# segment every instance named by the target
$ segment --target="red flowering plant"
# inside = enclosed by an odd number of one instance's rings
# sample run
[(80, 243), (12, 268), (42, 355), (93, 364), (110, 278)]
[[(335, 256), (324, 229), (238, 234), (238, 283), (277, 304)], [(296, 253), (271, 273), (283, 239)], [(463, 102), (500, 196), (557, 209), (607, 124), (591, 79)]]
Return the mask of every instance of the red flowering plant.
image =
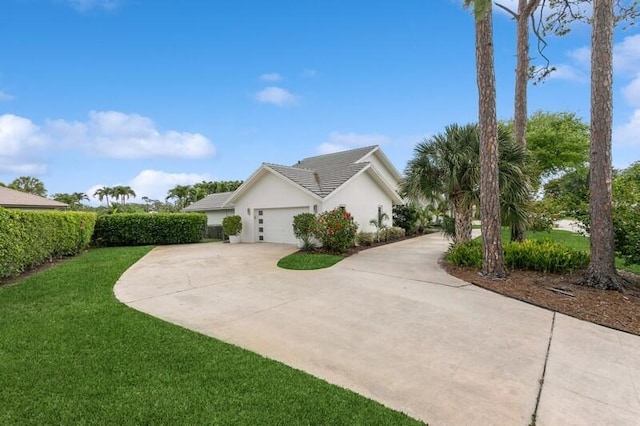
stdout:
[(352, 216), (343, 208), (338, 208), (327, 212), (322, 213), (317, 217), (314, 235), (318, 240), (322, 242), (324, 248), (331, 252), (339, 253), (343, 253), (355, 245), (355, 239), (357, 232), (358, 226), (354, 221)]

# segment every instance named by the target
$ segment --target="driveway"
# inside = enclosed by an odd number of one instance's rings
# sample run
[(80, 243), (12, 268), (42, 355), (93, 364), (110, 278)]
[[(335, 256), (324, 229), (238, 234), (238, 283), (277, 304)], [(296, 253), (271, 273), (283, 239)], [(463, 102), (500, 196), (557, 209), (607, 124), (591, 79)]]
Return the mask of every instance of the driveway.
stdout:
[(275, 267), (278, 259), (296, 249), (292, 246), (273, 244), (204, 244), (158, 247), (122, 275), (114, 290), (117, 298), (133, 308), (261, 354), (361, 394), (434, 425), (528, 425), (536, 412), (538, 425), (637, 425), (640, 418), (640, 337), (614, 331), (497, 295), (447, 275), (436, 263), (448, 244), (440, 235), (434, 234), (360, 252), (328, 269), (317, 271), (287, 271)]

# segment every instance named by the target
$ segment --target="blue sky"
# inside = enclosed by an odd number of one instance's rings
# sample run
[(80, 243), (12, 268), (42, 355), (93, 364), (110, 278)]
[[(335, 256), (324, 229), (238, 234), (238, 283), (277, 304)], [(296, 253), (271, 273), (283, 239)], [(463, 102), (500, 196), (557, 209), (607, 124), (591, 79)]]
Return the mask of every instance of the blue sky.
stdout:
[[(170, 187), (206, 180), (245, 180), (263, 161), (289, 165), (307, 156), (377, 143), (401, 172), (416, 143), (454, 122), (465, 123), (477, 120), (473, 19), (457, 0), (358, 1), (234, 1), (230, 2), (158, 0), (4, 0), (0, 24), (0, 181), (7, 183), (21, 175), (33, 175), (44, 181), (49, 193), (87, 191), (92, 193), (97, 186), (131, 185), (138, 194), (162, 199)], [(580, 24), (565, 38), (550, 38), (546, 53), (558, 70), (545, 84), (529, 87), (529, 110), (570, 111), (589, 119), (589, 27)], [(616, 31), (614, 166), (623, 167), (640, 158), (640, 30)], [(513, 116), (514, 24), (505, 13), (497, 12), (494, 18), (499, 119)]]

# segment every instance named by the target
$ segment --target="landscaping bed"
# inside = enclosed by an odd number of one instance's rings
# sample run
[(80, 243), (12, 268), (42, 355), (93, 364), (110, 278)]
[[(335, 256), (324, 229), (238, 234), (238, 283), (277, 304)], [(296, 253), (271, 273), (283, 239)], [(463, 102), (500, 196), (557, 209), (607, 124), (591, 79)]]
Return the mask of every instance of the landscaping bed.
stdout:
[(640, 335), (640, 276), (623, 271), (619, 272), (629, 281), (625, 292), (608, 291), (598, 290), (578, 285), (582, 273), (578, 272), (571, 274), (547, 274), (530, 271), (511, 271), (507, 279), (500, 281), (495, 281), (484, 279), (475, 268), (455, 266), (442, 262), (448, 273), (460, 279), (494, 292), (583, 320), (630, 333)]

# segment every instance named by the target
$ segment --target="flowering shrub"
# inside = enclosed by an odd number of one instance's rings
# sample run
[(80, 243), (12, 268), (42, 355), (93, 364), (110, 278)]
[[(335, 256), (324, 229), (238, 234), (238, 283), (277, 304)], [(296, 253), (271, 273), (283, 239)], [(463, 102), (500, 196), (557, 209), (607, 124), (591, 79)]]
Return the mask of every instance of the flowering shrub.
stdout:
[(339, 208), (318, 215), (315, 228), (313, 232), (315, 237), (322, 242), (323, 246), (329, 251), (338, 253), (342, 253), (354, 246), (358, 226), (353, 220), (352, 216), (345, 209)]
[(306, 251), (312, 250), (314, 246), (312, 240), (314, 230), (316, 226), (316, 216), (312, 213), (303, 213), (296, 215), (293, 219), (293, 227), (294, 235), (302, 241), (302, 249)]

